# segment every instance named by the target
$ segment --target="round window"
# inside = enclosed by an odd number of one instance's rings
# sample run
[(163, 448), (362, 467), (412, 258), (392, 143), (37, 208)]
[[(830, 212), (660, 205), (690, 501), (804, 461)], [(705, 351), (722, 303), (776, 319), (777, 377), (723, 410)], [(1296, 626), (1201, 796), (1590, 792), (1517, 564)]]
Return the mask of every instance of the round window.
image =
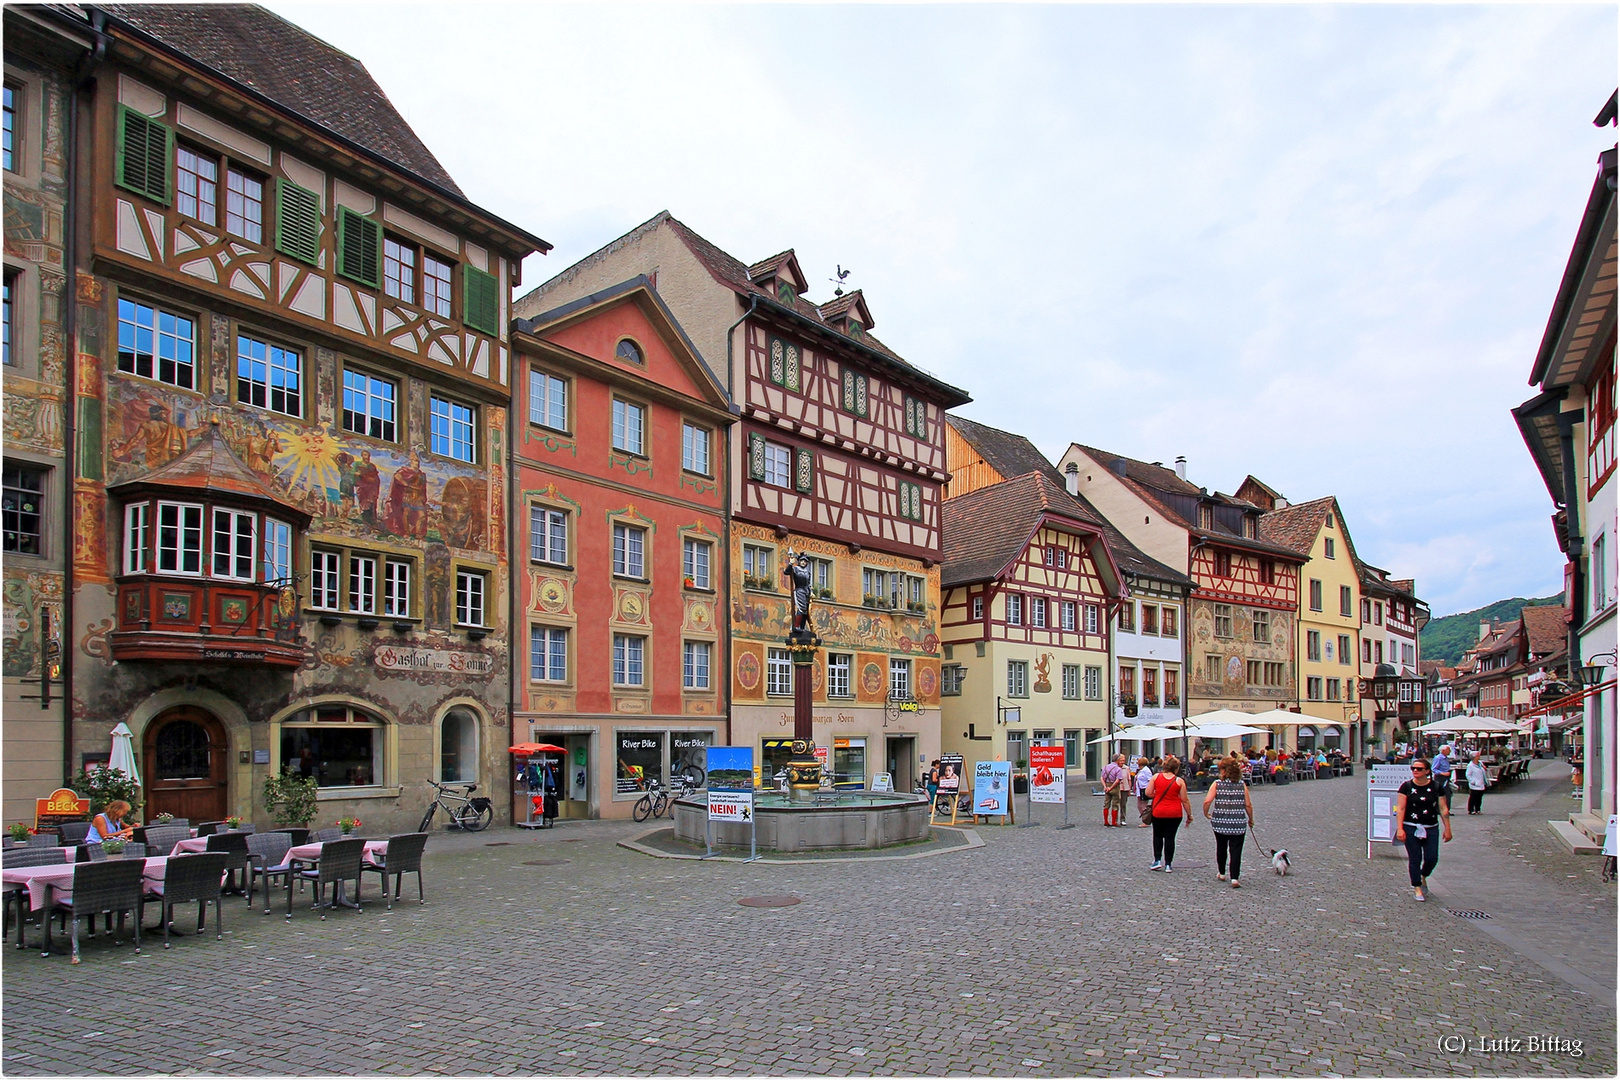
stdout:
[(629, 339), (623, 339), (618, 344), (616, 351), (616, 357), (621, 360), (630, 363), (639, 365), (643, 363), (643, 356), (639, 347)]

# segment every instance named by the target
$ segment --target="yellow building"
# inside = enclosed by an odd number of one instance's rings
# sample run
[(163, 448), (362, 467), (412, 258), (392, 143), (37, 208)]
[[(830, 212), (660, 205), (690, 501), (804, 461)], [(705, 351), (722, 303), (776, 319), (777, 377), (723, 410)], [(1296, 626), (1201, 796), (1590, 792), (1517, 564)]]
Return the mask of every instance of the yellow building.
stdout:
[(1360, 643), (1360, 579), (1355, 552), (1338, 503), (1330, 496), (1295, 505), (1284, 504), (1260, 517), (1260, 538), (1292, 549), (1309, 560), (1301, 570), (1296, 646), (1297, 704), (1302, 714), (1319, 719), (1321, 723), (1303, 722), (1285, 736), (1286, 744), (1303, 748), (1341, 748), (1353, 753), (1361, 748), (1350, 746), (1359, 722), (1358, 680)]

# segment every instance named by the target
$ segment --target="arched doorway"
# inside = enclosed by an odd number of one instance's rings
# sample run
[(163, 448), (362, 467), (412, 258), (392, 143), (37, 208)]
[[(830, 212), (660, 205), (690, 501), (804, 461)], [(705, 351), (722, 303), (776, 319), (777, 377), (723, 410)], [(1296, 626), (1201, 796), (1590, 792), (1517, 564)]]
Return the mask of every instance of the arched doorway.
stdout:
[(196, 822), (223, 819), (227, 805), (227, 741), (224, 727), (214, 715), (197, 707), (183, 706), (164, 711), (147, 725), (144, 735), (143, 769), (146, 803), (143, 812), (147, 819), (163, 811)]

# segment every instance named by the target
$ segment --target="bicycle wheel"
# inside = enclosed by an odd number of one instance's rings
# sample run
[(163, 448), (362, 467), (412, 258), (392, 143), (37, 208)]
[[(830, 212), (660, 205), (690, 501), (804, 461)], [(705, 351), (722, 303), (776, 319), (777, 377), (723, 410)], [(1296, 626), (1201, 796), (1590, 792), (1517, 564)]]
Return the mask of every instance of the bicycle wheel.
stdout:
[(653, 810), (653, 800), (651, 794), (641, 796), (633, 810), (633, 817), (636, 822), (643, 822), (647, 820)]
[(668, 795), (661, 791), (655, 798), (652, 814), (653, 817), (664, 817), (672, 810), (672, 803)]
[(430, 804), (422, 819), (417, 831), (425, 833), (430, 831), (433, 819), (438, 808), (437, 801)]
[(471, 804), (458, 808), (456, 818), (458, 823), (464, 831), (473, 832), (482, 831), (491, 823), (493, 815), (492, 807), (487, 805), (475, 808)]
[(686, 761), (681, 764), (677, 775), (687, 777), (691, 782), (694, 788), (702, 788), (706, 779), (706, 770), (693, 761)]

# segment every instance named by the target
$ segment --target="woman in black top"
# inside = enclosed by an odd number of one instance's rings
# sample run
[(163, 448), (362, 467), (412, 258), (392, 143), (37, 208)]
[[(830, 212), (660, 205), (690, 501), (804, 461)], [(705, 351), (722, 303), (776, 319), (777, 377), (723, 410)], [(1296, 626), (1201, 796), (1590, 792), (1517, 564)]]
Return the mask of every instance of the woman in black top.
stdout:
[(1409, 877), (1417, 901), (1426, 901), (1426, 881), (1437, 865), (1441, 841), (1450, 842), (1452, 838), (1448, 807), (1441, 785), (1433, 780), (1428, 760), (1420, 757), (1411, 762), (1412, 779), (1402, 784), (1398, 790), (1395, 808), (1396, 826), (1395, 839), (1406, 844), (1409, 863)]

